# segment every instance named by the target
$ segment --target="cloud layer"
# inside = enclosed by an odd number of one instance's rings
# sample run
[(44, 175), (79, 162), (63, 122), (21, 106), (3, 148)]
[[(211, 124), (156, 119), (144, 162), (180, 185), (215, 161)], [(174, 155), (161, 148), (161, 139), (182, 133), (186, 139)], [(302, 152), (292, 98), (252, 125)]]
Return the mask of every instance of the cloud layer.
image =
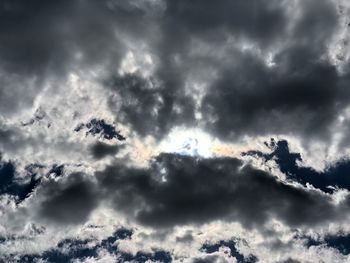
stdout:
[(349, 190), (349, 79), (349, 4), (342, 0), (283, 0), (261, 1), (159, 0), (45, 1), (1, 0), (0, 5), (0, 261), (9, 262), (127, 262), (335, 262), (349, 262)]

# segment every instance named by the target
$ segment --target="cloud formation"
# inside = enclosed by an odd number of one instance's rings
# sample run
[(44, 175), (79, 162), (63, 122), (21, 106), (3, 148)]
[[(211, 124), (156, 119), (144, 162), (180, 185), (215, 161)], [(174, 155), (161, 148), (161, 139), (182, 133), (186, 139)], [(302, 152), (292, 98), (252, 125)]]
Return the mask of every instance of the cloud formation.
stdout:
[[(334, 206), (330, 197), (316, 191), (308, 190), (281, 182), (271, 175), (261, 170), (256, 169), (249, 165), (245, 165), (238, 159), (233, 158), (211, 159), (201, 159), (173, 154), (162, 154), (157, 157), (149, 170), (139, 169), (129, 169), (118, 166), (108, 168), (104, 171), (96, 175), (100, 182), (100, 189), (107, 197), (112, 199), (112, 203), (116, 210), (126, 212), (130, 217), (134, 216), (140, 223), (157, 227), (182, 224), (205, 223), (212, 220), (222, 220), (237, 221), (248, 227), (263, 225), (270, 218), (276, 218), (294, 227), (317, 225), (341, 218), (348, 215), (343, 213), (343, 205)], [(348, 210), (346, 201), (344, 208)]]
[(349, 126), (350, 121), (349, 100), (349, 25), (350, 5), (344, 0), (276, 0), (266, 1), (156, 0), (46, 1), (0, 0), (0, 260), (17, 262), (45, 260), (49, 262), (76, 260), (89, 262), (150, 261), (191, 263), (196, 262), (348, 262), (349, 208)]

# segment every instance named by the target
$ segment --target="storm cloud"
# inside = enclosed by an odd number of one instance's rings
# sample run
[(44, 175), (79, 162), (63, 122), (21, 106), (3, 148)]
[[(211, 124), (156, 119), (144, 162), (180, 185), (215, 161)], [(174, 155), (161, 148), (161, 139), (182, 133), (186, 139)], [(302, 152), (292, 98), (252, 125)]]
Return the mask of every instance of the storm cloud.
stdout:
[(42, 185), (37, 194), (42, 198), (37, 216), (40, 218), (46, 219), (61, 224), (69, 224), (80, 223), (86, 221), (91, 211), (96, 207), (98, 199), (97, 200), (95, 192), (96, 190), (92, 182), (82, 174), (71, 174), (69, 177), (58, 182), (52, 180), (42, 184)]
[[(315, 138), (324, 137), (329, 138), (338, 116), (347, 106), (349, 95), (347, 90), (348, 74), (339, 72), (336, 64), (330, 60), (330, 49), (334, 36), (342, 26), (341, 16), (343, 9), (328, 1), (297, 1), (293, 4), (283, 1), (249, 1), (223, 1), (216, 3), (209, 1), (169, 1), (150, 4), (133, 1), (124, 4), (113, 1), (59, 1), (54, 4), (42, 3), (38, 1), (3, 1), (1, 23), (3, 40), (0, 47), (2, 66), (6, 78), (32, 76), (33, 91), (45, 85), (37, 82), (53, 74), (61, 77), (71, 70), (77, 71), (77, 67), (90, 68), (103, 65), (103, 76), (108, 80), (101, 83), (121, 100), (115, 102), (112, 95), (109, 105), (117, 120), (131, 127), (133, 131), (143, 136), (164, 136), (174, 125), (201, 126), (223, 139), (235, 139), (247, 135), (264, 135), (273, 133), (294, 134)], [(137, 71), (124, 76), (111, 69), (118, 66), (128, 50), (138, 55), (140, 46), (152, 59), (154, 69), (147, 78), (140, 76)], [(11, 109), (21, 100), (33, 101), (36, 90), (25, 98), (8, 91), (1, 96), (5, 102), (12, 99)], [(207, 88), (195, 92), (201, 93), (201, 101), (196, 101), (188, 88), (204, 81)], [(128, 47), (124, 42), (135, 40), (135, 47)], [(12, 86), (24, 81), (8, 79)], [(200, 120), (195, 117), (196, 110), (201, 116)], [(119, 39), (122, 34), (126, 39)]]
[[(124, 0), (60, 0), (52, 2), (36, 0), (0, 0), (0, 259), (11, 262), (73, 260), (187, 262), (349, 262), (349, 228), (348, 222), (350, 209), (349, 144), (350, 111), (349, 30), (350, 5), (344, 0), (219, 0)], [(112, 231), (117, 229), (134, 229), (122, 238)]]
[(185, 224), (198, 224), (218, 220), (237, 221), (248, 227), (259, 227), (271, 218), (275, 218), (295, 227), (315, 225), (324, 223), (347, 216), (347, 212), (343, 213), (343, 208), (347, 211), (348, 202), (337, 206), (333, 205), (330, 197), (321, 193), (281, 182), (270, 174), (254, 168), (238, 159), (233, 158), (201, 159), (173, 154), (161, 154), (155, 158), (150, 169), (132, 169), (121, 166), (112, 166), (96, 175), (99, 180), (101, 193), (111, 199), (111, 203), (117, 211), (122, 211), (133, 217), (142, 224), (158, 227), (169, 227)]

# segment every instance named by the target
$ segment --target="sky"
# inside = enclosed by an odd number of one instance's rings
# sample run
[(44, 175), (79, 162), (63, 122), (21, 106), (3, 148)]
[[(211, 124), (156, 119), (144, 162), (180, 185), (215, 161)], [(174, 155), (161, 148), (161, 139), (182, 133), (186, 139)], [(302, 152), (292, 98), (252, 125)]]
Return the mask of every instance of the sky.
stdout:
[(0, 263), (58, 263), (63, 262), (86, 263), (134, 262), (231, 263), (350, 263), (350, 34), (350, 3), (346, 0), (88, 0), (0, 0)]

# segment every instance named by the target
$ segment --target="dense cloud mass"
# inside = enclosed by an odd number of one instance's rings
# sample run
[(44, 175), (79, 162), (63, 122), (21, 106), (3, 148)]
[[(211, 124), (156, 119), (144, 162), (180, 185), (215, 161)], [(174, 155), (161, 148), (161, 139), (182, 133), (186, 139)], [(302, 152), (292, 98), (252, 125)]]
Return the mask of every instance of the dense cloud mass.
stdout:
[(109, 198), (112, 193), (112, 203), (117, 210), (125, 211), (132, 216), (137, 211), (135, 218), (143, 224), (158, 226), (171, 226), (179, 224), (204, 223), (213, 220), (224, 220), (239, 221), (248, 227), (264, 224), (268, 218), (275, 217), (285, 222), (291, 226), (314, 225), (345, 216), (342, 205), (338, 207), (333, 205), (330, 198), (315, 191), (310, 191), (280, 182), (269, 174), (260, 170), (255, 169), (249, 165), (244, 166), (240, 160), (231, 158), (215, 159), (199, 159), (169, 154), (163, 154), (157, 157), (150, 170), (134, 169), (126, 169), (122, 167), (109, 167), (97, 177), (101, 179), (101, 189)]
[(94, 191), (93, 184), (88, 181), (88, 179), (84, 179), (83, 175), (77, 174), (72, 174), (67, 180), (67, 182), (62, 183), (50, 182), (42, 185), (42, 192), (38, 189), (38, 194), (46, 197), (40, 206), (38, 217), (47, 218), (63, 224), (81, 222), (87, 219), (89, 213), (95, 205), (96, 200), (94, 197)]
[[(163, 136), (165, 132), (169, 132), (171, 128), (177, 125), (181, 125), (186, 124), (190, 125), (194, 119), (194, 101), (189, 97), (182, 96), (183, 91), (173, 88), (168, 89), (167, 87), (159, 86), (151, 80), (145, 79), (135, 74), (129, 74), (122, 77), (112, 79), (107, 85), (120, 96), (122, 101), (120, 106), (118, 119), (123, 123), (129, 124), (133, 130), (144, 136), (151, 134), (157, 137)], [(112, 98), (109, 103), (113, 111), (113, 106), (116, 102)]]
[(56, 1), (24, 0), (0, 0), (0, 262), (243, 262), (283, 263), (314, 262), (349, 262), (350, 167), (349, 132), (350, 123), (349, 58), (350, 4), (345, 0), (219, 0), (126, 0), (60, 0)]

